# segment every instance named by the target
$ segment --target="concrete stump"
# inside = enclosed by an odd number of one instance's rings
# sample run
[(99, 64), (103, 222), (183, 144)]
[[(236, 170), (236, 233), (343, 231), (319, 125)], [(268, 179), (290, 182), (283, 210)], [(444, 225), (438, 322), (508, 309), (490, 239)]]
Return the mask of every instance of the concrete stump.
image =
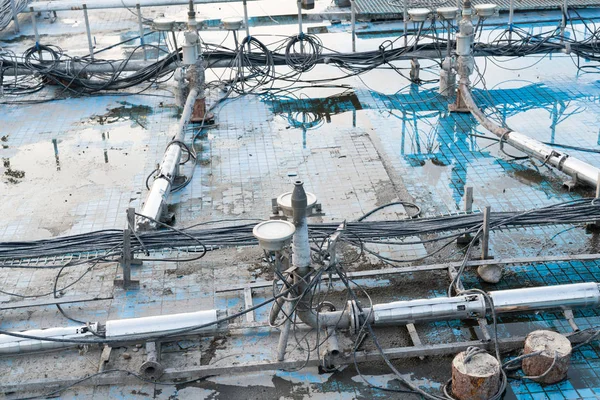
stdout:
[(555, 364), (549, 372), (544, 377), (533, 380), (539, 383), (548, 384), (553, 384), (561, 381), (566, 378), (570, 363), (572, 348), (570, 341), (562, 335), (555, 332), (543, 330), (539, 330), (530, 333), (526, 339), (524, 347), (524, 354), (530, 354), (542, 350), (541, 354), (527, 358), (522, 361), (522, 368), (525, 375), (530, 377), (543, 375), (553, 364), (556, 351), (557, 357)]
[(480, 353), (476, 354), (466, 363), (465, 358), (466, 352), (460, 352), (454, 359), (452, 363), (452, 392), (455, 398), (462, 400), (487, 400), (496, 394), (500, 385), (500, 366), (498, 360), (494, 357), (487, 353)]

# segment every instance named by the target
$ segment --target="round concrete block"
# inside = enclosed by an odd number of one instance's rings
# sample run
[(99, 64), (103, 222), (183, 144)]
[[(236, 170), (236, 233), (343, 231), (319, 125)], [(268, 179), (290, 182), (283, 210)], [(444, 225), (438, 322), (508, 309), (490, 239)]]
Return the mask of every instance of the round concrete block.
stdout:
[[(566, 378), (570, 363), (572, 348), (570, 341), (564, 336), (556, 332), (543, 330), (539, 330), (530, 333), (526, 339), (524, 347), (524, 354), (530, 354), (541, 350), (541, 354), (524, 359), (522, 363), (522, 369), (526, 376), (531, 377), (536, 377), (542, 375), (550, 369), (550, 370), (545, 376), (538, 378), (533, 378), (534, 381), (545, 384), (553, 384), (561, 381)], [(556, 353), (557, 360), (552, 367)]]
[(500, 366), (498, 360), (494, 357), (487, 353), (480, 353), (476, 354), (467, 362), (465, 362), (466, 352), (460, 352), (454, 359), (452, 363), (452, 392), (455, 398), (462, 400), (487, 400), (496, 394), (500, 385)]

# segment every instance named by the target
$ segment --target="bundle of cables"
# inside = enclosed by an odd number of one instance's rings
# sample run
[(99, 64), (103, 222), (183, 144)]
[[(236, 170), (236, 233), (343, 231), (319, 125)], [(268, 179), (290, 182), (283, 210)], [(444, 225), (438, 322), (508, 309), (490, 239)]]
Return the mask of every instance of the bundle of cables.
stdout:
[(28, 1), (26, 0), (0, 0), (0, 30), (3, 30), (9, 25), (13, 18), (13, 11), (12, 4), (14, 1), (14, 7), (17, 14), (23, 11), (27, 7)]

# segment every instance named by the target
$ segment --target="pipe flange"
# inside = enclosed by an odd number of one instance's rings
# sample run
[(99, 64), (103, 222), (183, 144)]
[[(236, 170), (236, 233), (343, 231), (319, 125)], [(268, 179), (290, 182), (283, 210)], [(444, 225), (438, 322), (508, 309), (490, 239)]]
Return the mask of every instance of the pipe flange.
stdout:
[(336, 311), (336, 308), (334, 304), (328, 301), (323, 301), (318, 305), (316, 309), (319, 313), (324, 311), (327, 312), (332, 312)]
[(350, 319), (350, 328), (351, 332), (355, 334), (359, 331), (360, 327), (359, 310), (357, 305), (355, 301), (353, 300), (349, 300), (347, 304), (347, 308), (346, 311), (348, 312)]
[(140, 375), (150, 380), (156, 381), (163, 375), (164, 371), (164, 367), (159, 362), (147, 360), (140, 366), (139, 371)]

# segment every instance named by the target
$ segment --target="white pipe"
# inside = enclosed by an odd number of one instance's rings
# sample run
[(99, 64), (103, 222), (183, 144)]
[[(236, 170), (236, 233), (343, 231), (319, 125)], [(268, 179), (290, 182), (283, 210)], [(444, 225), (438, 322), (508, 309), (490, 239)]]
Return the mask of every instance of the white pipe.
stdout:
[(480, 109), (476, 105), (468, 86), (461, 82), (459, 87), (460, 93), (465, 104), (479, 123), (506, 143), (520, 151), (547, 164), (552, 166), (572, 177), (577, 183), (584, 183), (595, 188), (598, 181), (599, 168), (568, 155), (523, 134), (501, 127), (490, 121)]
[[(138, 218), (138, 229), (142, 230), (146, 229), (153, 228), (155, 224), (152, 220), (160, 220), (160, 217), (168, 198), (171, 188), (172, 183), (177, 175), (182, 152), (181, 146), (173, 142), (166, 150), (161, 163), (159, 176), (153, 183), (140, 214), (143, 216), (151, 218), (151, 220), (142, 217)], [(188, 94), (174, 141), (182, 142), (185, 134), (185, 127), (189, 121), (192, 114), (194, 105), (199, 93), (199, 88), (192, 88)]]
[[(212, 324), (203, 328), (187, 331), (180, 335), (197, 335), (201, 333), (213, 332), (222, 327), (217, 323), (220, 312), (215, 309), (195, 312), (107, 321), (105, 327), (105, 338), (109, 340), (128, 342), (145, 338), (151, 336), (159, 336), (208, 324)], [(29, 339), (3, 334), (0, 338), (0, 354), (10, 354), (67, 348), (77, 346), (78, 343), (49, 341), (41, 339)], [(90, 340), (95, 337), (90, 329), (97, 333), (101, 330), (98, 323), (93, 323), (88, 326), (62, 327), (30, 330), (16, 333), (42, 338), (49, 338), (70, 340)]]
[[(103, 0), (95, 0), (86, 6), (90, 9), (131, 8), (136, 8), (137, 3), (142, 7), (168, 6), (177, 5), (187, 5), (190, 0)], [(31, 3), (29, 7), (32, 12), (58, 11), (77, 10), (82, 10), (82, 5), (81, 1), (59, 0), (55, 1), (44, 1)], [(241, 0), (194, 0), (194, 3), (199, 4), (221, 3), (238, 2)]]
[[(10, 354), (26, 352), (42, 351), (75, 346), (75, 344), (62, 342), (46, 341), (42, 340), (21, 338), (4, 334), (0, 336), (0, 354)], [(25, 335), (44, 338), (65, 339), (91, 339), (95, 336), (89, 330), (87, 326), (80, 326), (76, 327), (65, 327), (42, 329), (38, 329), (20, 332)], [(90, 325), (90, 328), (96, 331), (99, 324), (95, 323)]]
[[(158, 333), (162, 335), (191, 327), (214, 323), (218, 320), (218, 313), (216, 309), (195, 312), (137, 318), (107, 321), (106, 326), (106, 339), (115, 340), (123, 339), (128, 341), (143, 337), (147, 337)], [(215, 324), (196, 330), (187, 332), (196, 334), (203, 332), (211, 332), (217, 330), (217, 325)]]

